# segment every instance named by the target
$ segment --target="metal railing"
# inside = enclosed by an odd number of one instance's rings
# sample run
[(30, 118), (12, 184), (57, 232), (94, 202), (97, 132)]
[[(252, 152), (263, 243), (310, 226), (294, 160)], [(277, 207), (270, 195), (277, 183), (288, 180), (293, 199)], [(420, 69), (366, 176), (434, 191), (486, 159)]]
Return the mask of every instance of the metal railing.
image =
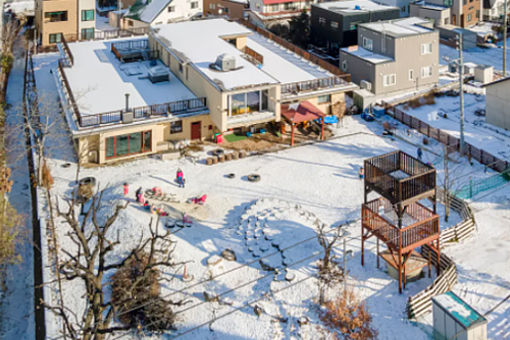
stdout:
[(64, 52), (66, 55), (67, 60), (68, 58), (69, 64), (68, 66), (70, 67), (74, 65), (74, 57), (70, 49), (64, 36), (62, 34), (61, 39), (61, 41)]
[(337, 86), (342, 86), (350, 84), (345, 80), (345, 76), (334, 76), (332, 77), (323, 78), (314, 80), (295, 82), (281, 85), (281, 94), (287, 94), (294, 93), (296, 94), (302, 92), (310, 91), (314, 91), (327, 88), (331, 88)]

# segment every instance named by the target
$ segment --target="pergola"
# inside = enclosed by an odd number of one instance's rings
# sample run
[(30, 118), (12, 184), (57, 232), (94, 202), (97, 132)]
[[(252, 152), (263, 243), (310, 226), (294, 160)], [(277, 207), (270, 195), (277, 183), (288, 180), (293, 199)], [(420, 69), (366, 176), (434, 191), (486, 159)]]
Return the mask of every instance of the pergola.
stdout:
[(292, 104), (283, 104), (281, 107), (281, 114), (291, 125), (291, 146), (295, 145), (294, 144), (295, 125), (301, 123), (321, 118), (321, 130), (320, 137), (322, 141), (324, 138), (324, 120), (325, 114), (311, 103), (307, 101), (301, 101), (303, 102)]

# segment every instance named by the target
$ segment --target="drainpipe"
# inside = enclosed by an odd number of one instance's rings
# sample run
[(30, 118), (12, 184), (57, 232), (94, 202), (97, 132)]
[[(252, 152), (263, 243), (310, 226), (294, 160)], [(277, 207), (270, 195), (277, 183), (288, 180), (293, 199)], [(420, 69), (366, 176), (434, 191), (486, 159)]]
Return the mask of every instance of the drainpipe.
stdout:
[(129, 93), (126, 93), (125, 96), (125, 112), (129, 112)]

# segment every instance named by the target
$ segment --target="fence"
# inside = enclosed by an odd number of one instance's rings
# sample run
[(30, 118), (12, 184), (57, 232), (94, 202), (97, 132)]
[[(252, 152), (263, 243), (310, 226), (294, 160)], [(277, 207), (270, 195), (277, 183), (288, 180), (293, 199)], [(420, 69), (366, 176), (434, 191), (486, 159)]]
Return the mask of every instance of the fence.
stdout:
[(287, 94), (293, 93), (297, 93), (303, 91), (311, 91), (325, 88), (329, 88), (333, 87), (337, 85), (347, 85), (348, 83), (343, 76), (334, 76), (325, 78), (306, 81), (297, 82), (284, 84), (281, 85), (281, 91), (282, 95)]
[(335, 75), (343, 77), (345, 81), (350, 82), (351, 78), (350, 74), (345, 73), (341, 71), (338, 67), (318, 57), (313, 55), (299, 47), (278, 36), (263, 28), (257, 26), (253, 24), (246, 20), (239, 20), (238, 22), (243, 25), (263, 36), (275, 42), (305, 59), (310, 61), (315, 64), (318, 65), (329, 72)]
[(255, 60), (257, 63), (263, 65), (264, 62), (262, 61), (264, 60), (263, 55), (260, 54), (253, 50), (247, 46), (245, 46), (244, 49), (244, 53)]
[[(449, 291), (457, 282), (457, 271), (454, 262), (446, 255), (442, 254), (440, 260), (439, 266), (441, 273), (433, 282), (432, 284), (422, 291), (413, 296), (409, 297), (407, 304), (407, 313), (409, 319), (415, 319), (429, 312), (432, 307), (432, 297)], [(423, 256), (430, 259), (433, 264), (437, 266), (437, 259), (434, 252), (428, 245), (423, 245), (421, 251)]]
[(486, 178), (478, 179), (474, 181), (470, 180), (470, 182), (462, 187), (456, 191), (456, 195), (461, 198), (466, 199), (471, 198), (475, 196), (479, 193), (485, 191), (504, 185), (510, 182), (510, 168), (500, 173)]
[[(452, 136), (438, 128), (435, 128), (415, 117), (409, 115), (403, 111), (393, 106), (387, 106), (386, 111), (392, 117), (406, 125), (417, 130), (421, 133), (429, 137), (434, 139), (447, 146), (448, 152), (454, 152), (459, 150), (460, 142), (458, 138)], [(502, 160), (485, 151), (465, 142), (465, 154), (496, 171), (501, 172), (505, 171), (510, 165), (509, 161)]]
[[(449, 291), (457, 281), (457, 277), (456, 266), (450, 258), (442, 253), (440, 263), (441, 273), (432, 284), (422, 291), (408, 299), (407, 310), (409, 319), (415, 319), (429, 312), (432, 306), (432, 297)], [(462, 200), (452, 195), (450, 198), (450, 207), (461, 215), (463, 221), (454, 226), (440, 232), (440, 245), (443, 247), (453, 241), (461, 241), (468, 238), (475, 232), (476, 226), (474, 217), (469, 206)], [(422, 246), (422, 256), (428, 258), (432, 250), (427, 246)], [(440, 202), (444, 204), (444, 190), (438, 187), (437, 191)], [(430, 256), (432, 262), (437, 265), (437, 258), (434, 256)]]

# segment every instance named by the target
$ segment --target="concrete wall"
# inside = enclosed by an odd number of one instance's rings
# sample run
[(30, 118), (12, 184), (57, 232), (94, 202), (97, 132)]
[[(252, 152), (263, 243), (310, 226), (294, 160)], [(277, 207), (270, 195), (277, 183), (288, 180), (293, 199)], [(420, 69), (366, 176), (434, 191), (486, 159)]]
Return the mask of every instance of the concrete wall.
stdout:
[[(78, 26), (77, 17), (77, 1), (69, 0), (37, 0), (36, 19), (36, 26), (41, 42), (42, 46), (46, 46), (50, 45), (49, 40), (49, 34), (62, 33), (64, 36), (76, 39)], [(44, 17), (44, 13), (49, 12), (56, 12), (59, 11), (67, 11), (67, 21), (50, 22), (50, 19)]]
[(510, 129), (510, 105), (508, 105), (508, 98), (510, 98), (510, 81), (503, 81), (498, 83), (493, 84), (486, 87), (486, 118), (487, 122), (496, 126), (501, 127), (506, 129)]

